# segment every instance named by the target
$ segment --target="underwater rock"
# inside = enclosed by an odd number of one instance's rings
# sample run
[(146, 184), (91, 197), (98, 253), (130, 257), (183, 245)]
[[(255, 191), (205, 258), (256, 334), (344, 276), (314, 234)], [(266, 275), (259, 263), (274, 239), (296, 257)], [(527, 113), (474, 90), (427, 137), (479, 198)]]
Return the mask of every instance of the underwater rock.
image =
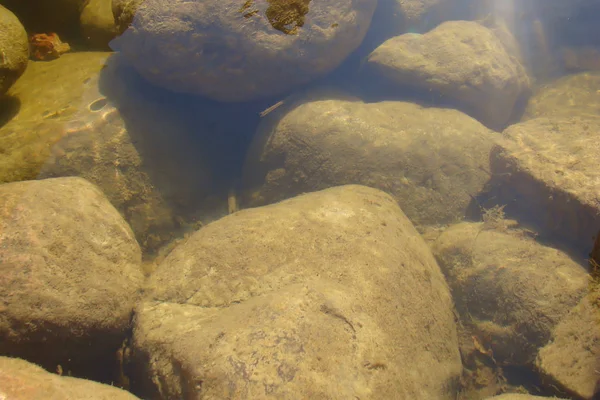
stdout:
[(586, 293), (589, 276), (582, 267), (561, 251), (541, 245), (528, 236), (524, 231), (510, 229), (499, 213), (487, 213), (485, 223), (464, 222), (450, 227), (442, 233), (432, 247), (434, 253), (449, 283), (457, 309), (464, 323), (471, 328), (483, 349), (489, 352), (489, 359), (500, 365), (526, 365), (534, 361), (538, 350), (549, 341), (552, 329), (580, 300)]
[(318, 399), (327, 397), (373, 399), (454, 399), (461, 368), (452, 301), (442, 274), (426, 244), (392, 198), (381, 191), (361, 186), (349, 185), (304, 195), (265, 207), (242, 210), (203, 227), (170, 253), (150, 278), (146, 300), (136, 310), (133, 344), (138, 369), (136, 376), (144, 382), (144, 398), (182, 398), (182, 392), (197, 398), (218, 398), (225, 392), (232, 398), (295, 398)]
[(112, 0), (90, 0), (83, 9), (80, 16), (80, 23), (83, 37), (92, 48), (103, 50), (109, 50), (109, 43), (117, 34), (117, 29), (113, 15), (112, 8)]
[(117, 29), (119, 35), (123, 33), (130, 25), (133, 21), (136, 13), (139, 6), (144, 0), (112, 0), (112, 10), (113, 16)]
[(29, 53), (29, 46), (27, 34), (23, 26), (15, 15), (9, 10), (0, 5), (0, 99), (25, 71), (28, 65)]
[(55, 370), (59, 364), (63, 371), (72, 371), (74, 375), (99, 378), (113, 367), (116, 352), (125, 338), (135, 302), (138, 298), (143, 276), (141, 270), (141, 251), (130, 228), (97, 187), (81, 178), (59, 178), (45, 180), (8, 183), (0, 186), (0, 297), (3, 301), (0, 311), (0, 354), (22, 358), (38, 363), (48, 370)]
[(0, 357), (0, 398), (8, 400), (35, 400), (39, 399), (50, 400), (104, 400), (108, 399), (121, 400), (137, 400), (138, 398), (126, 391), (110, 385), (101, 384), (97, 382), (65, 376), (61, 376), (48, 372), (36, 365), (17, 358)]
[(600, 129), (600, 120), (596, 117), (581, 117), (576, 114), (570, 117), (557, 116), (548, 118), (541, 117), (511, 126), (504, 131), (490, 157), (490, 169), (497, 181), (491, 185), (497, 189), (495, 194), (497, 203), (506, 206), (507, 214), (534, 224), (540, 233), (562, 243), (581, 253), (589, 253), (590, 240), (597, 234), (600, 223), (600, 143), (597, 133)]
[(570, 118), (574, 116), (580, 116), (586, 118), (597, 119), (600, 115), (600, 98), (599, 94), (600, 82), (600, 71), (598, 72), (584, 72), (565, 76), (541, 86), (530, 98), (523, 117), (523, 121), (539, 117), (545, 117), (554, 119), (559, 118)]
[(176, 0), (145, 0), (138, 8), (132, 24), (111, 46), (122, 53), (149, 82), (172, 91), (197, 94), (216, 100), (226, 102), (246, 101), (280, 94), (331, 72), (361, 43), (368, 28), (377, 2), (372, 0), (282, 0), (256, 1), (222, 0), (198, 1)]
[(433, 225), (455, 222), (463, 219), (490, 177), (488, 172), (489, 154), (496, 134), (469, 116), (453, 109), (427, 108), (408, 102), (387, 101), (366, 104), (357, 98), (329, 93), (301, 96), (297, 102), (291, 99), (261, 123), (247, 158), (243, 173), (244, 196), (242, 206), (254, 206), (272, 203), (302, 193), (344, 184), (360, 184), (380, 189), (393, 195), (412, 222), (417, 225)]
[(530, 93), (530, 82), (525, 70), (518, 60), (518, 55), (509, 54), (506, 47), (493, 31), (475, 22), (465, 21), (450, 21), (442, 24), (433, 30), (422, 35), (409, 33), (388, 40), (369, 55), (368, 64), (371, 70), (399, 86), (434, 92), (453, 101), (458, 106), (493, 129), (502, 129), (510, 120), (518, 106), (526, 100)]
[(596, 281), (592, 286), (589, 294), (554, 328), (550, 343), (540, 350), (536, 363), (537, 368), (542, 375), (546, 384), (550, 386), (559, 387), (571, 396), (580, 399), (595, 399), (600, 391), (600, 333), (600, 289)]

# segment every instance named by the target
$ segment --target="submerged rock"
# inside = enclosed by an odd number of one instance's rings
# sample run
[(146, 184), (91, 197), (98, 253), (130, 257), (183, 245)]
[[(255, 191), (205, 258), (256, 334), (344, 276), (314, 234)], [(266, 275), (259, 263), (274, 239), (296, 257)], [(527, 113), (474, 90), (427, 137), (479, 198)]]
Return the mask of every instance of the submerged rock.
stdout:
[(469, 211), (473, 200), (483, 189), (490, 177), (487, 170), (495, 133), (467, 115), (453, 109), (427, 108), (411, 103), (388, 101), (366, 104), (356, 98), (330, 94), (301, 97), (296, 103), (291, 99), (278, 111), (282, 114), (265, 119), (259, 127), (245, 164), (243, 182), (246, 189), (243, 205), (250, 206), (268, 204), (302, 193), (344, 184), (360, 184), (381, 189), (393, 195), (411, 221), (417, 225), (436, 225), (462, 220)]
[(0, 310), (0, 354), (24, 358), (37, 363), (50, 370), (56, 370), (58, 364), (65, 371), (72, 371), (74, 375), (108, 379), (105, 375), (115, 363), (115, 354), (125, 337), (143, 278), (141, 270), (141, 251), (130, 228), (97, 187), (81, 178), (60, 178), (37, 181), (16, 182), (0, 185), (0, 298), (4, 299)]
[(452, 226), (442, 233), (433, 246), (433, 250), (452, 290), (454, 300), (464, 322), (473, 329), (478, 342), (490, 358), (501, 365), (527, 365), (533, 362), (539, 349), (549, 342), (552, 330), (586, 293), (589, 276), (584, 269), (567, 255), (557, 250), (540, 245), (521, 231), (507, 229), (506, 223), (497, 211), (492, 210), (487, 214), (485, 223), (462, 223)]
[(490, 158), (492, 174), (498, 179), (496, 199), (500, 204), (507, 204), (506, 210), (509, 214), (532, 223), (547, 237), (558, 240), (579, 252), (588, 254), (592, 244), (592, 238), (597, 234), (600, 223), (600, 143), (597, 132), (600, 128), (600, 118), (581, 117), (576, 115), (569, 117), (558, 116), (549, 118), (541, 117), (513, 125), (503, 132), (504, 138), (499, 140)]
[(475, 22), (465, 21), (450, 21), (442, 24), (433, 30), (422, 35), (409, 33), (389, 39), (369, 55), (368, 64), (372, 70), (400, 87), (411, 87), (426, 91), (433, 91), (450, 100), (485, 124), (495, 129), (501, 129), (509, 122), (516, 108), (526, 100), (530, 93), (530, 82), (525, 70), (518, 60), (518, 54), (509, 54), (505, 45), (491, 30)]
[(112, 44), (113, 48), (120, 51), (149, 82), (173, 91), (197, 94), (219, 101), (245, 101), (280, 94), (331, 72), (360, 44), (368, 28), (377, 2), (372, 0), (278, 0), (241, 2), (237, 0), (204, 1), (166, 0), (146, 0), (138, 7), (132, 25)]
[(113, 15), (112, 8), (112, 0), (89, 0), (83, 9), (80, 16), (80, 23), (83, 37), (92, 48), (105, 50), (109, 50), (109, 43), (117, 34), (117, 29)]
[(35, 400), (39, 399), (50, 400), (104, 400), (108, 399), (121, 400), (134, 400), (139, 399), (128, 392), (110, 385), (106, 385), (87, 380), (58, 375), (48, 372), (36, 365), (20, 359), (4, 357), (0, 357), (0, 398), (8, 400), (16, 399), (21, 400)]
[(600, 330), (600, 289), (595, 282), (590, 293), (553, 329), (551, 342), (540, 350), (536, 363), (537, 368), (548, 385), (553, 385), (560, 388), (573, 397), (584, 399), (595, 399), (600, 391)]
[(28, 65), (29, 53), (29, 47), (27, 33), (18, 18), (9, 10), (0, 5), (0, 99), (25, 71)]
[(559, 118), (570, 118), (574, 116), (579, 116), (585, 118), (600, 120), (600, 97), (598, 91), (600, 87), (600, 72), (584, 72), (579, 74), (568, 75), (540, 87), (529, 100), (523, 119), (526, 120), (542, 117), (550, 118), (554, 119)]
[(232, 398), (322, 398), (327, 397), (373, 399), (454, 399), (461, 367), (451, 298), (442, 274), (427, 246), (392, 198), (381, 191), (359, 186), (343, 186), (297, 197), (274, 205), (241, 211), (205, 226), (172, 251), (149, 279), (147, 300), (136, 311), (133, 345), (139, 368), (137, 375), (144, 384), (144, 397), (181, 398), (185, 392), (192, 397), (215, 398), (225, 393)]

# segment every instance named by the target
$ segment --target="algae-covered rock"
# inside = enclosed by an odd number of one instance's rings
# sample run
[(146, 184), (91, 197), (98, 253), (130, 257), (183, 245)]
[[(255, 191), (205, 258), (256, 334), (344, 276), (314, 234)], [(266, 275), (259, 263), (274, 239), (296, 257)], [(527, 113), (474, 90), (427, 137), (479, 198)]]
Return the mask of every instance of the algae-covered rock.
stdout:
[(536, 360), (537, 369), (542, 375), (547, 385), (561, 388), (565, 392), (576, 398), (586, 399), (595, 399), (600, 391), (600, 379), (598, 371), (600, 371), (600, 290), (596, 282), (590, 292), (553, 330), (551, 342), (541, 349)]
[(452, 226), (442, 233), (433, 246), (433, 251), (450, 284), (457, 309), (466, 325), (471, 327), (483, 351), (487, 351), (494, 360), (502, 365), (528, 365), (535, 359), (538, 349), (546, 345), (550, 338), (552, 330), (585, 295), (588, 283), (588, 273), (565, 253), (537, 243), (522, 231), (507, 229), (506, 221), (493, 214), (488, 213), (485, 223), (462, 223)]
[(9, 10), (0, 5), (0, 99), (25, 71), (28, 64), (29, 52), (29, 47), (27, 34), (24, 28), (16, 16)]
[(372, 188), (350, 185), (308, 194), (265, 207), (243, 210), (203, 227), (170, 253), (150, 278), (146, 300), (136, 311), (133, 345), (139, 368), (137, 376), (144, 384), (144, 398), (182, 398), (185, 394), (194, 398), (220, 398), (224, 392), (232, 398), (267, 399), (271, 398), (416, 399), (454, 399), (461, 367), (451, 298), (442, 274), (427, 246), (391, 196)]
[(422, 35), (409, 33), (389, 39), (369, 55), (368, 64), (372, 70), (400, 87), (410, 87), (433, 92), (451, 100), (455, 105), (469, 113), (485, 124), (495, 129), (500, 129), (508, 123), (516, 108), (529, 96), (530, 84), (528, 77), (516, 54), (509, 54), (505, 45), (491, 30), (475, 22), (465, 21), (450, 21), (442, 24), (433, 30)]
[(467, 213), (474, 197), (480, 193), (489, 179), (488, 167), (489, 153), (492, 148), (494, 133), (474, 119), (456, 110), (424, 107), (408, 102), (385, 101), (377, 103), (364, 103), (357, 98), (338, 96), (334, 93), (327, 92), (301, 97), (278, 110), (280, 114), (264, 120), (258, 129), (244, 167), (244, 204), (250, 206), (268, 204), (302, 193), (344, 184), (360, 184), (381, 189), (393, 195), (415, 225), (433, 225), (462, 220)]
[(106, 379), (116, 361), (116, 353), (125, 337), (143, 278), (141, 267), (141, 251), (129, 226), (96, 186), (80, 178), (59, 178), (45, 180), (16, 182), (0, 185), (0, 296), (3, 300), (0, 310), (0, 354), (24, 358), (37, 363), (50, 370), (56, 370), (57, 366), (78, 376), (89, 376)]
[(131, 26), (111, 45), (122, 53), (149, 82), (173, 91), (197, 94), (221, 101), (245, 101), (280, 94), (328, 73), (338, 66), (361, 42), (369, 26), (376, 4), (374, 0), (281, 0), (255, 1), (223, 0), (219, 1), (145, 0), (138, 8)]
[(498, 180), (496, 199), (500, 204), (505, 204), (508, 213), (536, 225), (538, 230), (546, 236), (561, 242), (582, 253), (589, 253), (593, 237), (597, 234), (600, 221), (600, 143), (597, 133), (600, 129), (600, 120), (596, 117), (564, 116), (557, 112), (556, 117), (541, 117), (510, 126), (503, 133), (503, 138), (499, 140), (490, 157), (491, 172)]

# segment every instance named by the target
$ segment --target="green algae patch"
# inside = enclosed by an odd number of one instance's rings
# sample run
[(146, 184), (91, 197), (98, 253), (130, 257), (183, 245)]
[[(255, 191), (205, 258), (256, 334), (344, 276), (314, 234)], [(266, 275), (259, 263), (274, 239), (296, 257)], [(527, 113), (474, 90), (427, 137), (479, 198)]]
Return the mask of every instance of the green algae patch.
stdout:
[[(304, 26), (305, 20), (305, 16), (309, 11), (309, 5), (312, 0), (268, 0), (269, 6), (266, 11), (267, 18), (272, 27), (286, 34), (293, 35), (297, 34), (298, 28)], [(243, 13), (245, 18), (249, 18), (258, 13), (258, 9), (252, 9), (253, 4), (253, 0), (247, 0), (240, 9), (240, 12)]]

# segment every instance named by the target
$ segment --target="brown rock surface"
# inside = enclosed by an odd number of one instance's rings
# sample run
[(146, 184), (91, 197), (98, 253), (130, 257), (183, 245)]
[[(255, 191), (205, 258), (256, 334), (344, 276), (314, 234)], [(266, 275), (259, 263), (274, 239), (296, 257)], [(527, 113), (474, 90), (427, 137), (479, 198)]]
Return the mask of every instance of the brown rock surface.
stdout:
[(433, 250), (448, 280), (458, 311), (467, 325), (471, 326), (479, 343), (501, 365), (527, 365), (535, 359), (538, 350), (548, 342), (553, 328), (586, 293), (589, 276), (584, 269), (563, 252), (541, 245), (530, 238), (523, 231), (507, 229), (506, 222), (497, 215), (488, 214), (485, 223), (461, 223), (448, 228), (433, 245)]
[[(29, 47), (27, 33), (18, 18), (9, 10), (0, 5), (0, 99), (25, 71), (28, 64), (29, 52)], [(3, 106), (0, 103), (0, 112)]]
[(323, 76), (338, 67), (361, 43), (366, 33), (377, 3), (371, 0), (278, 0), (241, 2), (237, 0), (203, 1), (169, 0), (146, 0), (138, 7), (132, 24), (111, 46), (122, 53), (149, 82), (172, 91), (196, 94), (219, 101), (228, 102), (247, 101), (281, 94)]
[(600, 172), (597, 167), (600, 163), (600, 141), (597, 133), (600, 128), (600, 119), (581, 117), (576, 115), (569, 117), (558, 115), (554, 117), (541, 117), (511, 126), (503, 132), (504, 138), (500, 140), (491, 157), (491, 173), (502, 182), (497, 197), (500, 204), (507, 204), (507, 212), (536, 225), (537, 229), (545, 235), (556, 239), (578, 251), (582, 250), (587, 254), (590, 250), (593, 237), (597, 234), (600, 223)]
[(114, 354), (124, 339), (142, 280), (140, 249), (130, 228), (97, 187), (80, 178), (59, 178), (37, 181), (14, 182), (0, 186), (0, 296), (4, 301), (0, 309), (0, 354), (21, 357), (40, 364), (50, 370), (55, 370), (59, 364), (65, 372), (72, 371), (77, 376), (96, 376), (107, 371), (97, 372), (104, 366), (113, 366)]
[(426, 108), (412, 103), (388, 101), (366, 104), (356, 98), (328, 93), (324, 95), (301, 97), (297, 102), (285, 100), (287, 105), (278, 109), (279, 114), (264, 120), (259, 127), (244, 167), (245, 205), (269, 204), (302, 193), (344, 184), (360, 184), (381, 189), (393, 195), (412, 222), (418, 226), (441, 224), (462, 220), (469, 209), (472, 198), (478, 195), (488, 180), (489, 153), (493, 145), (494, 133), (472, 118), (456, 110), (436, 108)]
[(388, 40), (369, 55), (368, 64), (372, 70), (400, 87), (411, 87), (426, 91), (433, 91), (454, 102), (459, 107), (494, 129), (501, 129), (509, 122), (515, 110), (530, 95), (530, 82), (525, 70), (518, 60), (518, 54), (509, 54), (505, 45), (491, 30), (475, 22), (465, 21), (449, 21), (422, 35), (409, 33)]
[(134, 400), (139, 399), (128, 392), (115, 387), (87, 380), (68, 377), (63, 377), (47, 372), (38, 366), (19, 359), (4, 357), (0, 357), (0, 398), (8, 400), (79, 400), (83, 399), (90, 400)]
[(588, 295), (575, 307), (562, 320), (554, 329), (550, 343), (540, 350), (536, 363), (537, 368), (544, 377), (547, 384), (557, 386), (574, 398), (595, 399), (600, 391), (600, 341), (600, 289), (596, 283)]
[(240, 211), (204, 227), (171, 252), (150, 279), (147, 300), (137, 309), (134, 332), (134, 349), (142, 368), (137, 377), (143, 380), (147, 397), (181, 398), (183, 392), (192, 397), (269, 398), (362, 398), (454, 399), (457, 381), (461, 370), (452, 303), (445, 281), (427, 246), (390, 196), (374, 189), (350, 185), (301, 196), (273, 205)]

